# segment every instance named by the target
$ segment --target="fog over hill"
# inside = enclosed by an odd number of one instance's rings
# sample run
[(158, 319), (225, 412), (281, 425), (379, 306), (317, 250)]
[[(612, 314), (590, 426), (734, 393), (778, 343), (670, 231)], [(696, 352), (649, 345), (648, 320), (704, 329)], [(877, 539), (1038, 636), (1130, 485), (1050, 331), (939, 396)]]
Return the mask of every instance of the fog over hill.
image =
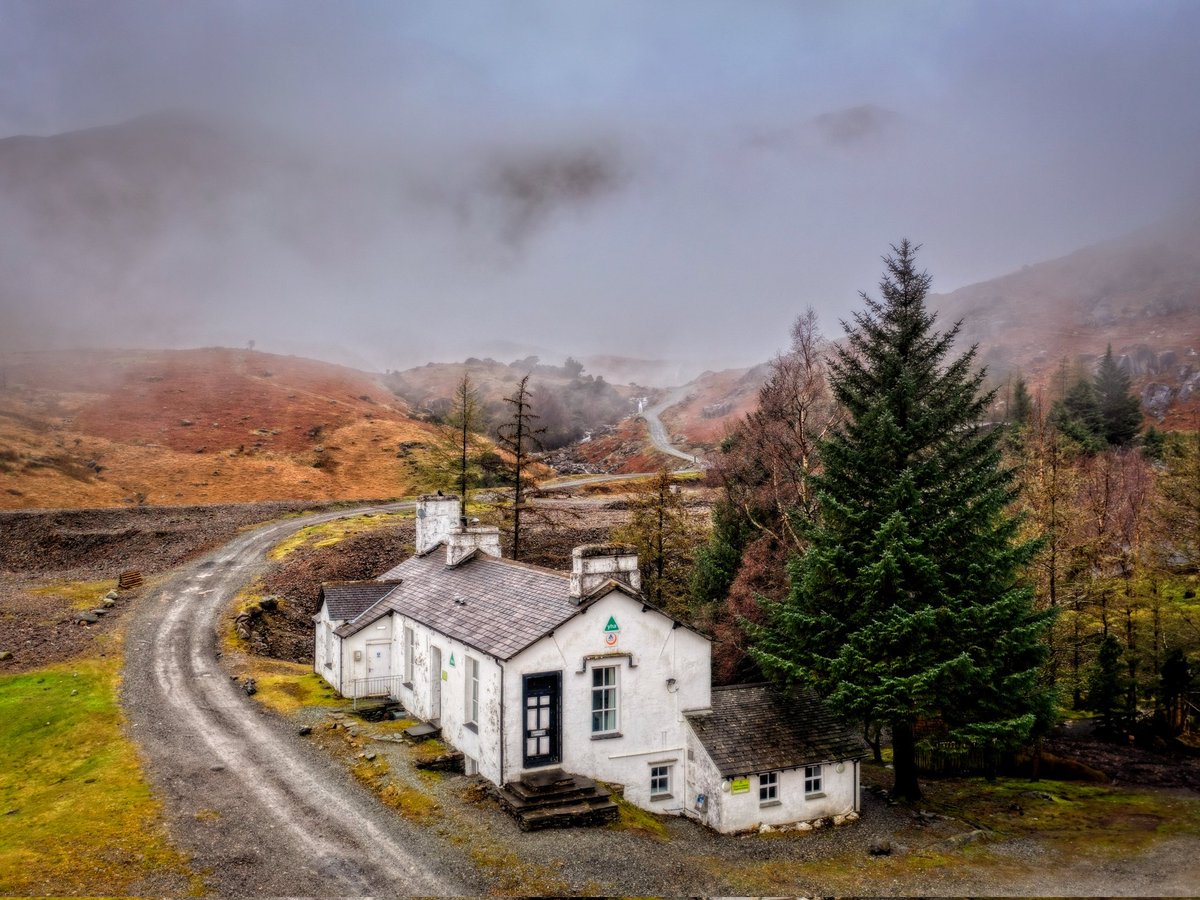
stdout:
[[(783, 344), (795, 313), (811, 303), (830, 332), (878, 278), (880, 254), (903, 235), (925, 245), (922, 258), (943, 293), (1148, 226), (1198, 194), (1200, 4), (1178, 3), (876, 5), (681, 3), (360, 4), (222, 0), (185, 6), (126, 0), (90, 5), (9, 0), (0, 14), (0, 318), (0, 348), (241, 345), (324, 358), (379, 371), (471, 356), (659, 359), (683, 378), (703, 370), (758, 363)], [(1153, 280), (1161, 259), (1144, 257), (1137, 270)]]

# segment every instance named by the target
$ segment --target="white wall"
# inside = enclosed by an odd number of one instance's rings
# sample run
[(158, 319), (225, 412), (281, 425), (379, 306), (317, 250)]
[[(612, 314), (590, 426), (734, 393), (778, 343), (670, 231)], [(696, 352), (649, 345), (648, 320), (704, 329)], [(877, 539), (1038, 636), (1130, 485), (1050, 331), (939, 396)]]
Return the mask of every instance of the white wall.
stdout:
[(330, 685), (340, 692), (341, 686), (341, 653), (339, 652), (340, 640), (335, 634), (332, 639), (332, 651), (330, 647), (330, 636), (337, 624), (329, 620), (328, 605), (323, 602), (316, 623), (314, 641), (314, 671), (327, 681)]
[[(858, 803), (857, 782), (858, 767), (855, 760), (828, 762), (822, 765), (822, 796), (805, 796), (805, 768), (779, 771), (778, 805), (760, 804), (758, 772), (748, 774), (749, 792), (737, 794), (732, 793), (732, 780), (722, 778), (709, 756), (689, 728), (689, 740), (693, 754), (689, 785), (688, 809), (693, 810), (696, 795), (703, 794), (707, 797), (706, 809), (691, 813), (714, 830), (726, 833), (757, 829), (760, 824), (778, 825), (804, 822), (856, 812)], [(837, 765), (844, 767), (841, 773), (836, 772)]]
[[(506, 715), (505, 780), (515, 780), (522, 771), (522, 674), (562, 671), (562, 769), (624, 785), (626, 798), (638, 805), (660, 812), (677, 812), (683, 805), (687, 727), (681, 712), (711, 705), (710, 642), (686, 628), (675, 628), (673, 621), (616, 590), (511, 660), (506, 666), (505, 697), (510, 714)], [(591, 728), (592, 671), (597, 664), (619, 665), (619, 737), (593, 739)], [(675, 766), (671, 799), (650, 801), (650, 766), (656, 763)], [(615, 646), (608, 646), (604, 629), (611, 615), (620, 627)], [(667, 679), (676, 679), (669, 690)]]
[[(405, 685), (399, 677), (395, 682), (398, 686), (395, 696), (409, 712), (423, 720), (433, 718), (431, 683), (436, 678), (441, 685), (441, 712), (439, 721), (444, 741), (475, 760), (479, 773), (500, 784), (500, 699), (501, 667), (493, 658), (436, 632), (420, 623), (392, 613), (393, 671), (396, 676), (404, 676), (404, 627), (412, 627), (414, 634), (414, 663), (411, 687)], [(467, 656), (479, 660), (479, 719), (474, 730), (466, 722)], [(434, 647), (441, 650), (441, 669), (435, 673), (431, 668)]]

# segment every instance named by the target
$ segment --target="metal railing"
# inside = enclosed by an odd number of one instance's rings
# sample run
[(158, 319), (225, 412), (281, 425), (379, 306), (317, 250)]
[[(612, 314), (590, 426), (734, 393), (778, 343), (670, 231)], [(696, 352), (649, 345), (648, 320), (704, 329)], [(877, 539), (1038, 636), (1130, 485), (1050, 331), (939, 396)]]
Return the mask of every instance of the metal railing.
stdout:
[(352, 679), (347, 683), (348, 690), (344, 695), (349, 699), (355, 700), (355, 706), (358, 699), (363, 699), (377, 697), (394, 697), (398, 695), (398, 689), (403, 680), (401, 676), (392, 675), (390, 676), (374, 676)]

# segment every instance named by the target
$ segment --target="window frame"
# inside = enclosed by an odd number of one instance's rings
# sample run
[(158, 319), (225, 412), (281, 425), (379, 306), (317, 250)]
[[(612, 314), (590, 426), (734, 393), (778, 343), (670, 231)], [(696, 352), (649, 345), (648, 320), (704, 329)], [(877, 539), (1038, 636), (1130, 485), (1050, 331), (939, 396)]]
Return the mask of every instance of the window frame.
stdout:
[[(673, 777), (673, 763), (652, 763), (650, 767), (650, 801), (668, 799), (672, 797)], [(655, 787), (656, 781), (660, 782), (661, 789), (656, 791)]]
[(823, 764), (807, 765), (804, 768), (804, 791), (806, 797), (823, 796)]
[(465, 657), (466, 663), (464, 699), (465, 703), (464, 713), (465, 724), (478, 726), (479, 717), (479, 701), (480, 695), (479, 672), (479, 660), (469, 655)]
[(404, 625), (404, 681), (405, 685), (411, 687), (413, 683), (415, 670), (415, 650), (416, 642), (414, 629), (409, 625)]
[(770, 771), (757, 774), (758, 780), (759, 801), (760, 805), (780, 803), (780, 786), (781, 780), (779, 771)]
[[(620, 666), (616, 665), (592, 666), (591, 705), (591, 733), (594, 736), (619, 734), (620, 722)], [(611, 727), (597, 727), (598, 721), (597, 716), (602, 717), (599, 721), (602, 726), (609, 713), (612, 721)], [(611, 672), (611, 682), (604, 681), (597, 685), (597, 678), (606, 679)], [(596, 702), (597, 694), (601, 695), (601, 706), (597, 709)], [(611, 707), (607, 702), (611, 696)]]

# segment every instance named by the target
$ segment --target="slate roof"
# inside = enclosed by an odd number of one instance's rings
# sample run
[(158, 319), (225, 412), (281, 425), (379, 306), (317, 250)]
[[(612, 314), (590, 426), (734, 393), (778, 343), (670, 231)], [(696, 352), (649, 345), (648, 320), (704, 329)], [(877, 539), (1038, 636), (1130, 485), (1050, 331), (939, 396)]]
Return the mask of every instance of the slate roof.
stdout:
[(447, 567), (444, 552), (411, 557), (381, 576), (401, 583), (390, 586), (382, 602), (355, 621), (336, 629), (339, 636), (348, 637), (393, 611), (415, 620), (449, 637), (499, 659), (509, 659), (581, 611), (589, 604), (577, 605), (570, 599), (568, 575), (478, 553), (454, 567)]
[(712, 713), (693, 712), (685, 714), (693, 730), (723, 777), (794, 768), (806, 765), (867, 756), (867, 746), (859, 735), (839, 722), (816, 696), (805, 692), (786, 696), (772, 684), (715, 687), (712, 692)]
[(328, 606), (330, 619), (334, 621), (353, 620), (369, 609), (381, 600), (396, 587), (396, 582), (392, 580), (386, 581), (372, 581), (337, 583), (322, 585), (320, 597)]

